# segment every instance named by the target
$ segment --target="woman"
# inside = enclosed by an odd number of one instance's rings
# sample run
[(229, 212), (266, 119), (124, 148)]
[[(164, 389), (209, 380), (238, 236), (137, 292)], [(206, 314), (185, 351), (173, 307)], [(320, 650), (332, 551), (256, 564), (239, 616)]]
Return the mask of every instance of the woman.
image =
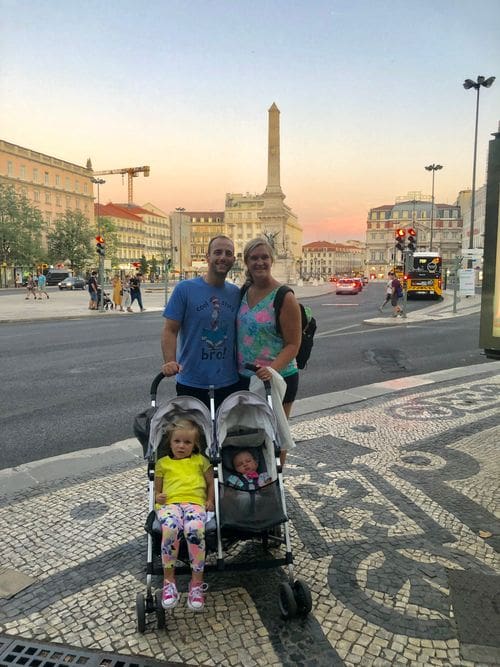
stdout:
[(122, 304), (122, 296), (123, 292), (122, 283), (119, 275), (117, 274), (113, 277), (112, 288), (113, 286), (112, 300), (114, 304), (114, 308), (116, 311), (119, 307), (120, 312), (124, 310)]
[[(259, 366), (255, 374), (263, 381), (272, 379), (271, 368), (280, 373), (286, 384), (286, 391), (283, 400), (283, 410), (288, 419), (298, 388), (298, 371), (295, 358), (300, 346), (301, 338), (301, 317), (299, 305), (292, 291), (286, 293), (281, 307), (279, 319), (281, 334), (276, 331), (276, 320), (273, 302), (280, 284), (271, 274), (272, 265), (274, 260), (274, 249), (265, 238), (257, 238), (248, 242), (244, 249), (244, 260), (247, 270), (247, 283), (248, 287), (243, 296), (237, 318), (238, 344), (238, 372), (248, 380), (253, 373), (244, 368), (247, 362)], [(283, 464), (287, 453), (283, 449), (281, 459)]]

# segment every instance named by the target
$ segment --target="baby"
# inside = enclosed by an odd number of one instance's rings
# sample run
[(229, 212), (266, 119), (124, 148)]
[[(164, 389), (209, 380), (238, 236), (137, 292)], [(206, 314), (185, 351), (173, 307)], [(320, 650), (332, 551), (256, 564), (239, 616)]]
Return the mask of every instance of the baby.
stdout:
[(232, 461), (233, 467), (237, 474), (230, 475), (227, 480), (227, 484), (237, 489), (252, 491), (267, 485), (273, 481), (267, 472), (257, 473), (258, 461), (254, 454), (249, 450), (241, 450), (234, 455)]

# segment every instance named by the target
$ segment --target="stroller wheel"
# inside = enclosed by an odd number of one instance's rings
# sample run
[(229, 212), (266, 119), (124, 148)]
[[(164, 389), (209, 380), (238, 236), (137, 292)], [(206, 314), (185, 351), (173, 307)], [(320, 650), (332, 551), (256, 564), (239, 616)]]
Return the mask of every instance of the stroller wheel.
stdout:
[(137, 624), (138, 632), (142, 634), (145, 633), (146, 627), (146, 618), (145, 599), (143, 593), (138, 593), (136, 597), (136, 608)]
[(294, 595), (298, 610), (298, 614), (302, 616), (307, 616), (312, 609), (312, 598), (310, 590), (306, 583), (302, 579), (298, 579), (294, 582), (293, 587)]
[(164, 629), (166, 624), (165, 613), (165, 609), (163, 608), (161, 603), (162, 599), (162, 592), (160, 588), (155, 594), (155, 602), (156, 606), (155, 607), (157, 623), (157, 627), (160, 629)]
[(295, 617), (297, 614), (297, 603), (295, 598), (294, 591), (288, 582), (281, 582), (279, 589), (279, 606), (281, 614), (284, 619), (289, 619)]

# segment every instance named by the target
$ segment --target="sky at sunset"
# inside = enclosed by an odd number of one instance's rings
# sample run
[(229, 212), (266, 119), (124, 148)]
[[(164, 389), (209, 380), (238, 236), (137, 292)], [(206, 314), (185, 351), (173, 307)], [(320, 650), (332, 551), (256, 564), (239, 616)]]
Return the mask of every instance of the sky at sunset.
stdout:
[[(478, 143), (477, 186), (484, 184), (488, 143), (500, 120), (500, 0), (149, 0), (145, 3), (128, 0), (0, 0), (0, 138), (84, 166), (89, 156), (95, 170), (151, 165), (151, 176), (134, 178), (134, 202), (151, 202), (168, 212), (179, 206), (195, 211), (223, 210), (226, 192), (263, 192), (267, 176), (267, 110), (275, 101), (281, 112), (281, 186), (304, 231), (304, 241), (364, 239), (368, 208), (390, 203), (410, 190), (431, 194), (431, 174), (423, 168), (434, 162), (445, 166), (436, 175), (436, 203), (453, 203), (459, 191), (471, 187), (476, 93), (461, 86), (465, 78), (498, 76), (493, 88), (481, 90)], [(127, 200), (126, 178), (113, 174), (100, 189), (101, 202)]]

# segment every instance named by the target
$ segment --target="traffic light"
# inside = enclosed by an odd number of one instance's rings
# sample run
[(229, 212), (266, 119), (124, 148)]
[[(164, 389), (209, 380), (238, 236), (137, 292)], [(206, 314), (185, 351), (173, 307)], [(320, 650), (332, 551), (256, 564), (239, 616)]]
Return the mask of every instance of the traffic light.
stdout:
[(407, 231), (408, 236), (407, 237), (407, 249), (411, 252), (415, 252), (416, 248), (416, 232), (413, 228), (409, 228)]
[(404, 240), (406, 233), (405, 229), (400, 228), (396, 230), (395, 238), (396, 242), (396, 249), (403, 251), (404, 249)]
[(103, 237), (101, 236), (96, 236), (96, 251), (100, 256), (104, 257), (105, 255), (105, 242)]

